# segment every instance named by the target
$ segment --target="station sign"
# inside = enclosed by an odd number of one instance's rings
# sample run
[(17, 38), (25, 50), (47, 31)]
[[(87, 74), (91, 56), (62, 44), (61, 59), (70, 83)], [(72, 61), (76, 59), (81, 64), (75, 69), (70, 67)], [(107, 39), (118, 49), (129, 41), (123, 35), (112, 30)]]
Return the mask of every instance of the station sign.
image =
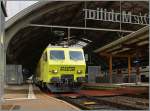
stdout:
[(114, 11), (114, 10), (109, 11), (106, 9), (100, 8), (95, 9), (97, 10), (89, 9), (83, 9), (85, 17), (85, 19), (96, 20), (107, 21), (111, 22), (126, 23), (135, 24), (148, 25), (149, 23), (149, 19), (148, 14), (143, 14), (139, 13), (139, 15), (135, 15), (131, 13), (133, 12), (122, 11), (121, 13), (115, 12)]

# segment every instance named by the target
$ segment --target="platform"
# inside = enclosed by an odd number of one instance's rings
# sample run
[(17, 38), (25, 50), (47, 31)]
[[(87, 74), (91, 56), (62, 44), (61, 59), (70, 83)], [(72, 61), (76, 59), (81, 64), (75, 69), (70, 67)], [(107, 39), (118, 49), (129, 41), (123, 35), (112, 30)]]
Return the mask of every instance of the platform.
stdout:
[[(54, 111), (79, 111), (80, 109), (72, 105), (71, 104), (56, 98), (57, 94), (49, 93), (51, 92), (47, 93), (42, 92), (39, 88), (34, 85), (30, 84), (25, 84), (27, 85), (10, 85), (5, 87), (5, 93), (4, 97), (5, 101), (2, 105), (1, 110), (9, 110), (7, 111), (16, 110), (22, 111), (29, 110), (34, 110), (39, 111), (43, 110)], [(140, 85), (143, 87), (131, 87), (131, 83), (129, 86), (129, 84), (125, 85), (125, 84), (122, 85), (118, 84), (117, 88), (116, 86), (111, 89), (107, 89), (91, 90), (88, 89), (84, 90), (83, 89), (78, 92), (75, 93), (59, 94), (58, 95), (66, 96), (75, 97), (83, 95), (92, 96), (99, 96), (97, 97), (104, 96), (112, 96), (130, 94), (130, 95), (143, 94), (148, 94), (148, 89), (147, 85)], [(109, 87), (113, 85), (109, 84), (87, 84), (85, 85), (94, 87), (92, 86)]]
[(8, 100), (13, 99), (20, 99), (27, 98), (28, 97), (29, 85), (6, 85), (5, 88), (4, 93), (5, 91), (4, 98), (4, 99)]
[(132, 94), (147, 93), (149, 93), (149, 84), (147, 83), (142, 83), (138, 84), (134, 83), (125, 83), (119, 84), (103, 83), (87, 83), (83, 85), (86, 87), (86, 91), (85, 89), (80, 91), (79, 93), (82, 94), (84, 94), (92, 96), (110, 96), (117, 95)]
[(1, 109), (2, 111), (5, 110), (5, 111), (7, 110), (12, 111), (10, 110), (15, 110), (24, 111), (29, 110), (44, 111), (42, 110), (49, 111), (63, 111), (61, 110), (68, 111), (78, 111), (79, 109), (68, 103), (61, 100), (57, 99), (42, 92), (37, 87), (30, 85), (15, 86), (11, 85), (13, 86), (7, 86), (5, 90), (6, 92), (4, 96), (5, 101), (4, 102), (1, 107)]
[(149, 83), (86, 83), (82, 85), (87, 86), (101, 86), (110, 87), (108, 86), (113, 87), (125, 86), (129, 87), (127, 86), (135, 86), (140, 87), (141, 86), (145, 87), (149, 87)]
[(147, 89), (148, 88), (115, 88), (117, 89), (105, 90), (82, 90), (81, 89), (80, 94), (94, 96), (111, 96), (120, 95), (131, 94), (135, 94), (148, 92)]

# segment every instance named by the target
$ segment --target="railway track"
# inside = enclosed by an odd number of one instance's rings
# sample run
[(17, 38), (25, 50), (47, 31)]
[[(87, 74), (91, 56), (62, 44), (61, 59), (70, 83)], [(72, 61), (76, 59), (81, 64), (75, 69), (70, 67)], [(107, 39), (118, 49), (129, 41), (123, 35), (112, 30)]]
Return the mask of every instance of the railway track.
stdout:
[(149, 100), (147, 99), (138, 98), (134, 97), (124, 96), (112, 96), (110, 97), (93, 97), (93, 98), (101, 101), (106, 102), (118, 107), (119, 105), (119, 108), (124, 109), (131, 110), (129, 109), (136, 110), (148, 110), (149, 106)]
[(115, 96), (96, 97), (84, 95), (76, 96), (64, 96), (60, 94), (57, 94), (57, 98), (61, 99), (62, 100), (66, 101), (78, 107), (83, 110), (148, 110), (149, 106), (148, 99), (136, 98), (125, 96)]
[(60, 94), (53, 94), (53, 97), (55, 97), (62, 100), (67, 102), (83, 110), (148, 110), (149, 108), (149, 98), (147, 98), (146, 94), (136, 94), (132, 95), (130, 94), (126, 95), (104, 96), (91, 96), (84, 94), (80, 94), (80, 92), (76, 93)]

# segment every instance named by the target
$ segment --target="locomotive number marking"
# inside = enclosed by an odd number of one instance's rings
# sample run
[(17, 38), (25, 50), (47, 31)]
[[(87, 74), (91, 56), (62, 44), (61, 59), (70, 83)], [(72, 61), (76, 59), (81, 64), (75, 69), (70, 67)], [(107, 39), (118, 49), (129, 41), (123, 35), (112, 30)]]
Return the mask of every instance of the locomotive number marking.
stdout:
[(75, 67), (62, 67), (61, 66), (60, 71), (75, 71)]

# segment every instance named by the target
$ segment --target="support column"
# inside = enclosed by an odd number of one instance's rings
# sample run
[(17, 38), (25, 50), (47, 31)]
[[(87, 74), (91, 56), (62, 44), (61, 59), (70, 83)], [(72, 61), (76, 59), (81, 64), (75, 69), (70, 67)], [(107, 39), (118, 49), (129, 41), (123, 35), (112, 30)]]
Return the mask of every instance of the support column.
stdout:
[[(4, 27), (5, 17), (6, 15), (4, 3), (1, 1), (0, 2), (1, 5), (0, 6), (0, 105), (1, 103), (4, 102), (4, 97), (3, 99), (4, 91), (4, 81), (5, 69), (6, 65), (5, 67), (5, 60), (6, 62), (5, 57), (5, 49), (4, 51), (5, 46), (4, 43), (5, 45), (4, 36)], [(0, 110), (1, 108), (1, 104), (0, 106)]]
[(140, 67), (141, 66), (137, 65), (136, 70), (136, 84), (140, 83), (141, 82), (140, 78), (141, 80), (140, 75)]
[(131, 56), (128, 56), (128, 81), (130, 84), (131, 80), (130, 82), (131, 77), (130, 79), (131, 73)]
[(109, 58), (109, 78), (111, 84), (112, 82), (112, 55), (110, 55)]
[(117, 68), (117, 72), (116, 76), (117, 80), (117, 83), (122, 83), (123, 81), (122, 76), (122, 72), (121, 68)]

